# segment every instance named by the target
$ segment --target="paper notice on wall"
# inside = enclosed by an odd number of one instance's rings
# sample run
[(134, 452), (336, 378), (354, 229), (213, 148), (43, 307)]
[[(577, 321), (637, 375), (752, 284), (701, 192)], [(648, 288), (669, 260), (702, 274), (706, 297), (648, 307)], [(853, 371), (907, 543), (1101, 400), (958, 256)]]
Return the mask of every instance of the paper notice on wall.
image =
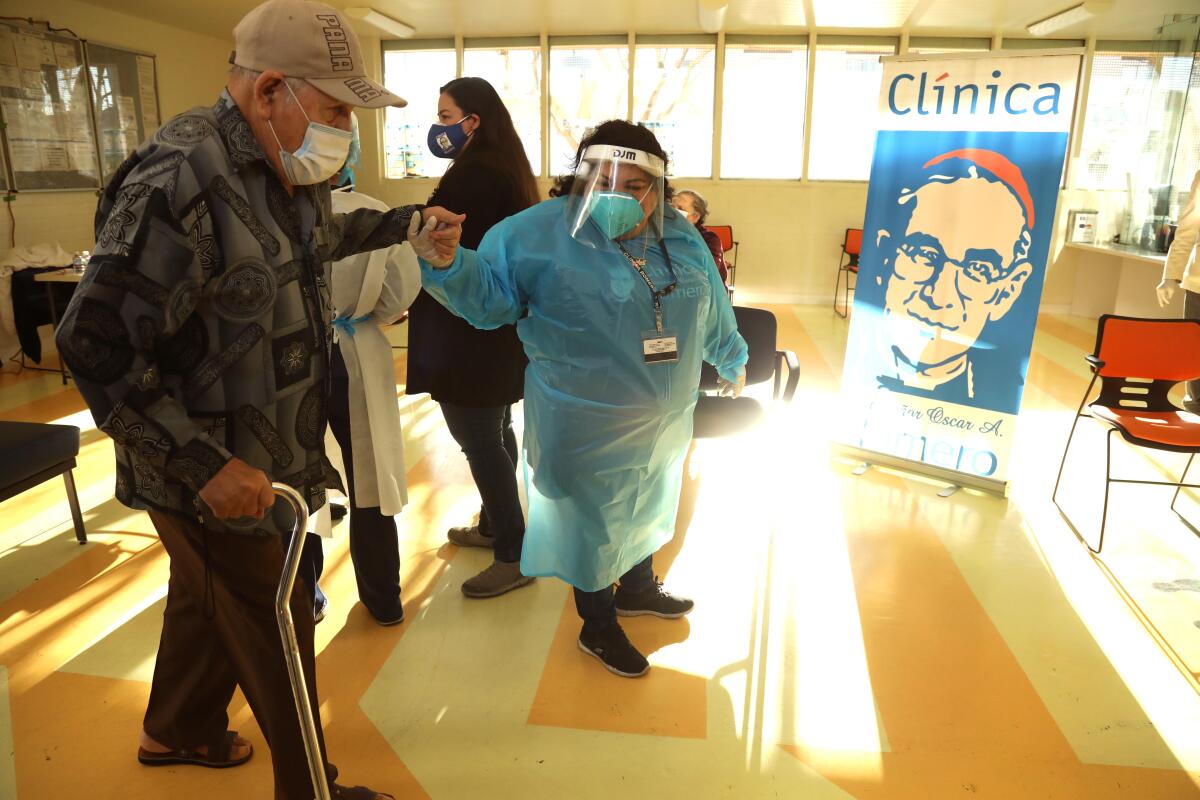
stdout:
[(75, 47), (69, 44), (63, 43), (54, 43), (53, 48), (57, 65), (61, 68), (68, 69), (79, 66), (79, 61), (77, 51)]
[(41, 159), (41, 166), (44, 171), (63, 172), (71, 169), (68, 147), (66, 143), (41, 143), (39, 147)]
[(155, 67), (153, 58), (143, 56), (136, 56), (139, 81), (139, 94), (141, 102), (143, 127), (147, 135), (159, 126), (159, 112), (155, 84)]
[(41, 160), (38, 145), (34, 142), (10, 141), (10, 152), (12, 159), (12, 167), (15, 172), (36, 172), (41, 170)]
[(93, 147), (90, 143), (69, 143), (67, 147), (70, 159), (71, 168), (82, 173), (95, 173), (96, 169), (95, 155), (95, 151)]
[(61, 105), (55, 104), (55, 112), (51, 118), (52, 126), (54, 133), (53, 138), (63, 141), (71, 140), (72, 124), (71, 116), (67, 114)]
[(41, 39), (25, 35), (17, 35), (15, 45), (16, 53), (20, 66), (26, 69), (40, 69), (43, 63), (42, 54)]
[(10, 65), (0, 64), (0, 86), (16, 88), (22, 88), (22, 83), (21, 72), (18, 67)]
[(21, 111), (25, 118), (26, 137), (34, 139), (51, 139), (56, 138), (56, 132), (52, 115), (45, 114), (41, 102), (27, 101), (22, 102)]
[(124, 130), (136, 129), (137, 124), (134, 98), (126, 96), (119, 96), (117, 100), (120, 122), (120, 127)]
[(69, 132), (67, 138), (73, 141), (84, 142), (90, 142), (92, 139), (92, 131), (90, 123), (88, 119), (79, 115), (72, 115), (70, 118)]
[(15, 36), (11, 32), (0, 30), (0, 64), (11, 66), (15, 66), (18, 64), (15, 46)]
[(132, 142), (135, 137), (127, 134), (123, 131), (114, 131), (110, 130), (102, 132), (102, 137), (101, 141), (103, 151), (107, 154), (116, 153), (127, 154), (133, 150)]
[(3, 112), (4, 120), (7, 126), (7, 133), (10, 138), (23, 138), (26, 134), (25, 118), (23, 114), (20, 101), (9, 99), (2, 99), (0, 103), (0, 108)]
[(22, 84), (24, 88), (26, 97), (32, 99), (39, 99), (43, 97), (45, 93), (45, 89), (42, 72), (40, 70), (28, 69), (21, 69), (22, 80)]

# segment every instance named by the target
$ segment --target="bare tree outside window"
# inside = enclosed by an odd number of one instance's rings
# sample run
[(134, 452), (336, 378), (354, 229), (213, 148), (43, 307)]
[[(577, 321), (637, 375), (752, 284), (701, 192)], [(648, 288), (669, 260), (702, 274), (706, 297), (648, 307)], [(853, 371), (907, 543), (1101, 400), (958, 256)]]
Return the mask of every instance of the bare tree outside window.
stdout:
[(491, 83), (507, 107), (535, 174), (541, 174), (541, 49), (536, 47), (523, 48), (469, 49), (464, 50), (464, 76), (479, 77)]
[(654, 131), (670, 157), (672, 175), (692, 177), (711, 177), (715, 78), (715, 47), (711, 45), (683, 46), (660, 46), (648, 45), (636, 47), (634, 78), (634, 121), (642, 124)]
[(628, 112), (628, 84), (629, 68), (628, 47), (623, 44), (583, 47), (552, 47), (550, 53), (550, 172), (555, 175), (570, 171), (581, 139), (589, 128), (608, 119), (625, 119)]

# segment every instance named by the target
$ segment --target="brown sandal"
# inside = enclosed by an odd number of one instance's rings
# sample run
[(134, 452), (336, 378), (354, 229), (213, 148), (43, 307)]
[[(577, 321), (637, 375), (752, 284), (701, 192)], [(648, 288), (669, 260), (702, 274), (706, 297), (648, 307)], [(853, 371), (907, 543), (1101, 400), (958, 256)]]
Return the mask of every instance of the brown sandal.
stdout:
[(207, 747), (207, 752), (201, 752), (199, 748), (182, 748), (165, 752), (155, 752), (138, 747), (138, 762), (148, 766), (161, 766), (181, 764), (187, 764), (220, 769), (238, 766), (248, 761), (253, 754), (253, 746), (245, 756), (238, 758), (231, 758), (232, 749), (238, 738), (236, 731), (226, 731), (220, 739)]

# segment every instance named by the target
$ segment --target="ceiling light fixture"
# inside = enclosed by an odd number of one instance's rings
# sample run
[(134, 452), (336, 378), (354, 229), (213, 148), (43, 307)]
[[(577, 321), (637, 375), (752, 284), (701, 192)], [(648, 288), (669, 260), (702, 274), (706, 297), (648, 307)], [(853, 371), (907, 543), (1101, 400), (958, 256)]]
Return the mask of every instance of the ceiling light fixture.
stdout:
[(717, 33), (723, 28), (728, 7), (728, 0), (698, 0), (697, 5), (699, 23), (702, 30), (706, 33), (713, 34)]
[(411, 38), (416, 32), (414, 28), (402, 22), (375, 10), (369, 7), (346, 7), (345, 12), (348, 16), (365, 24), (390, 37), (399, 38)]
[(1085, 0), (1085, 1), (1027, 26), (1027, 31), (1034, 36), (1043, 36), (1085, 21), (1111, 8), (1113, 0)]

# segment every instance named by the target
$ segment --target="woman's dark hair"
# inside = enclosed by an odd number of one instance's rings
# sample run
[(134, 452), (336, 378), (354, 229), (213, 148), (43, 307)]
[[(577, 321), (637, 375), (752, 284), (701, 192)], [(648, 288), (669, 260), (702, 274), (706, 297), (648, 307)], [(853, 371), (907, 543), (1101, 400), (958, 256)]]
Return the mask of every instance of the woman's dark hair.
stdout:
[(475, 114), (482, 120), (471, 136), (471, 143), (456, 159), (448, 171), (465, 167), (473, 163), (487, 163), (508, 176), (518, 195), (529, 207), (540, 200), (535, 178), (522, 143), (514, 127), (511, 116), (498, 94), (488, 81), (475, 77), (462, 77), (454, 80), (441, 87), (440, 92), (449, 95), (465, 115)]
[[(584, 152), (590, 145), (606, 145), (636, 149), (657, 156), (663, 160), (664, 172), (669, 171), (669, 158), (652, 131), (645, 127), (622, 120), (608, 120), (588, 131), (580, 143), (574, 161), (576, 171)], [(574, 169), (571, 174), (558, 177), (549, 193), (552, 198), (569, 194), (574, 182)], [(664, 197), (661, 202), (668, 203), (673, 195), (673, 189), (664, 176)]]
[(690, 198), (693, 208), (698, 215), (696, 226), (703, 226), (706, 221), (708, 212), (708, 203), (700, 194), (692, 190), (681, 190), (675, 193), (679, 197), (686, 196)]

